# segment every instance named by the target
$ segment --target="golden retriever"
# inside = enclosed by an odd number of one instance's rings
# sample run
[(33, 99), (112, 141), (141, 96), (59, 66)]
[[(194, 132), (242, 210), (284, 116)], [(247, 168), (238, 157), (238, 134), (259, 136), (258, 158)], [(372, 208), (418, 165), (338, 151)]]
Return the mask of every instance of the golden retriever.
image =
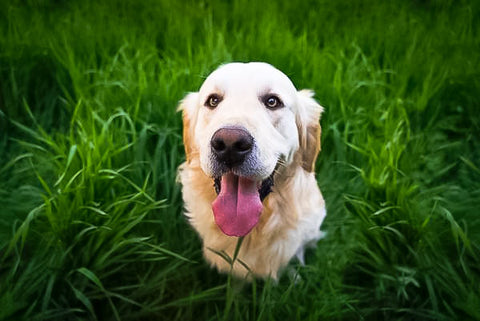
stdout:
[[(320, 147), (320, 131), (319, 118), (323, 109), (312, 97), (314, 92), (306, 90), (297, 91), (288, 77), (280, 71), (267, 63), (254, 62), (250, 63), (230, 63), (221, 66), (208, 76), (198, 92), (188, 94), (181, 102), (179, 108), (183, 113), (183, 137), (187, 160), (178, 168), (187, 217), (202, 239), (205, 259), (222, 272), (229, 272), (240, 277), (260, 277), (277, 279), (279, 270), (283, 267), (296, 255), (302, 264), (304, 248), (315, 243), (323, 236), (320, 226), (326, 214), (324, 201), (315, 179), (314, 166)], [(225, 255), (233, 258), (239, 236), (244, 237), (233, 267)]]

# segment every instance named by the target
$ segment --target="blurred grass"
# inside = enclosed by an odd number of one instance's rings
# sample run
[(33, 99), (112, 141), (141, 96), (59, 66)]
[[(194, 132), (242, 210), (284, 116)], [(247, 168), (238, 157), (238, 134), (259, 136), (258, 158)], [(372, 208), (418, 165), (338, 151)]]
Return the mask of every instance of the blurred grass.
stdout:
[[(479, 4), (467, 1), (245, 1), (95, 1), (14, 0), (0, 3), (0, 320), (348, 320), (480, 320), (480, 222), (477, 210), (480, 206), (480, 75)], [(201, 256), (199, 239), (183, 218), (179, 185), (175, 184), (176, 168), (184, 159), (179, 115), (175, 111), (177, 103), (188, 91), (196, 91), (206, 75), (224, 61), (268, 61), (289, 75), (298, 88), (313, 88), (326, 111), (323, 117), (322, 152), (317, 165), (318, 181), (327, 202), (328, 214), (323, 229), (329, 233), (307, 257), (307, 266), (291, 265), (303, 278), (295, 284), (286, 273), (279, 283), (259, 281), (244, 286), (209, 269)]]

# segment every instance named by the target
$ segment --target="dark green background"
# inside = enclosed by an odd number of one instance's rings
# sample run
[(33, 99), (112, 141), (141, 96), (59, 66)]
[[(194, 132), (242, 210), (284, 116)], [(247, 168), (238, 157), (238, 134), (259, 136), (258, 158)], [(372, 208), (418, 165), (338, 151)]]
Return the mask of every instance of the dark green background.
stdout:
[[(439, 320), (480, 320), (480, 219), (480, 78), (479, 3), (475, 1), (275, 1), (41, 1), (3, 1), (0, 5), (0, 320)], [(220, 64), (232, 61), (267, 61), (286, 73), (298, 88), (312, 88), (325, 110), (322, 120), (322, 151), (316, 166), (318, 181), (326, 200), (328, 214), (322, 229), (328, 233), (308, 255), (305, 267), (293, 262), (278, 284), (260, 280), (244, 285), (209, 268), (202, 258), (200, 241), (183, 216), (180, 188), (175, 181), (177, 166), (184, 160), (180, 115), (175, 111), (179, 100), (188, 92), (197, 90), (205, 77)], [(302, 277), (294, 283), (292, 272)]]

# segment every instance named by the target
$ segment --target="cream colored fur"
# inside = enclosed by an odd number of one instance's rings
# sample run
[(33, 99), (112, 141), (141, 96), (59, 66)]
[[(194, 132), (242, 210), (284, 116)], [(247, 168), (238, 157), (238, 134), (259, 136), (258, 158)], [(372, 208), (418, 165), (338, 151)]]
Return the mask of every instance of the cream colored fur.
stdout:
[[(324, 201), (315, 179), (314, 166), (320, 147), (320, 131), (319, 119), (323, 108), (311, 98), (313, 93), (309, 91), (297, 91), (287, 76), (270, 65), (263, 63), (232, 63), (220, 67), (207, 78), (198, 93), (190, 93), (181, 103), (179, 109), (183, 111), (184, 141), (187, 159), (179, 168), (179, 179), (181, 183), (187, 218), (203, 240), (204, 256), (208, 262), (222, 272), (230, 272), (239, 277), (270, 277), (276, 279), (280, 270), (296, 255), (302, 263), (304, 247), (314, 244), (322, 235), (320, 226), (326, 214)], [(212, 211), (212, 203), (216, 197), (212, 176), (210, 139), (215, 131), (223, 126), (240, 125), (254, 137), (256, 164), (254, 178), (260, 181), (270, 176), (275, 170), (273, 190), (263, 201), (264, 206), (259, 222), (244, 239), (236, 262), (233, 267), (217, 252), (225, 253), (232, 258), (239, 238), (224, 235), (215, 222)], [(266, 108), (259, 97), (266, 93), (273, 93), (283, 101), (284, 107), (273, 110)], [(225, 97), (216, 109), (207, 108), (204, 104), (212, 92)]]

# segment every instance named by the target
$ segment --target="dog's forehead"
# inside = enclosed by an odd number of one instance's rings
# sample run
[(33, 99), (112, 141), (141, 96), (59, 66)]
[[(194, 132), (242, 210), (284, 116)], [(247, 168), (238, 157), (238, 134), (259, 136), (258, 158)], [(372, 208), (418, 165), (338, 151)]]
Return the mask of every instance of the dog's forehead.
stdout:
[(253, 62), (251, 63), (231, 63), (221, 66), (209, 75), (200, 88), (200, 92), (207, 93), (213, 91), (240, 91), (245, 92), (250, 90), (259, 92), (266, 91), (281, 92), (285, 94), (293, 94), (296, 90), (292, 82), (284, 73), (267, 63)]

